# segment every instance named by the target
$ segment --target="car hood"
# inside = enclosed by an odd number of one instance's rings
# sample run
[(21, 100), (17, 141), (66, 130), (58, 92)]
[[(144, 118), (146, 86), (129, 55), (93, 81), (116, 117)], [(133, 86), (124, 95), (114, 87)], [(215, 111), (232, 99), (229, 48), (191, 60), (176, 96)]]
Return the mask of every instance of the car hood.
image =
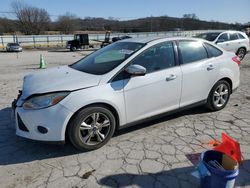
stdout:
[(94, 75), (81, 72), (71, 68), (68, 66), (63, 66), (59, 67), (53, 68), (25, 76), (24, 79), (23, 85), (22, 98), (25, 99), (30, 96), (34, 94), (39, 94), (52, 92), (59, 91), (70, 91), (92, 87), (96, 86), (100, 83), (101, 76)]

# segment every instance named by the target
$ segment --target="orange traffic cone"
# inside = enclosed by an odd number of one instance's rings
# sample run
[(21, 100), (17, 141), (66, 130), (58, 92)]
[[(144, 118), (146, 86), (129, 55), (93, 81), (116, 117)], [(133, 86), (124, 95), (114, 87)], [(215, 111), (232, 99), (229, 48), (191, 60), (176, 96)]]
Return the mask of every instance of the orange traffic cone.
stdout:
[(222, 133), (222, 143), (217, 146), (213, 148), (213, 150), (221, 152), (228, 155), (229, 156), (239, 163), (242, 161), (243, 157), (241, 153), (240, 146), (240, 144), (236, 141), (224, 133)]

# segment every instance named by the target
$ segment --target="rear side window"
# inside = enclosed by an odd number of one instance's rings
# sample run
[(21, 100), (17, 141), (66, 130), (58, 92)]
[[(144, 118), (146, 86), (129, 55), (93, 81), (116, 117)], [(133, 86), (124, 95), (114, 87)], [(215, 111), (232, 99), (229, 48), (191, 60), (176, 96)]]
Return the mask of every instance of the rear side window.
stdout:
[(206, 49), (204, 47), (202, 42), (198, 41), (179, 41), (179, 49), (182, 59), (182, 63), (185, 64), (193, 62), (202, 60), (208, 58), (208, 55)]
[(239, 38), (242, 39), (246, 39), (242, 34), (238, 33)]
[(237, 33), (231, 33), (230, 36), (230, 40), (237, 40), (238, 38), (238, 37)]
[(217, 57), (221, 55), (222, 55), (222, 51), (215, 47), (207, 43), (205, 43), (206, 47), (208, 51), (209, 57)]

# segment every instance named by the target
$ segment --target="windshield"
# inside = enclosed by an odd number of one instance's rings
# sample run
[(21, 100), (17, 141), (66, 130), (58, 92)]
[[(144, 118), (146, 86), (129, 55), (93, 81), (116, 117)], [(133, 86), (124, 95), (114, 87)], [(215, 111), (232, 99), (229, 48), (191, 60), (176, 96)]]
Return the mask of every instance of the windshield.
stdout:
[(209, 41), (213, 41), (217, 38), (220, 33), (221, 32), (218, 32), (214, 33), (203, 33), (196, 36), (197, 38), (201, 38)]
[(108, 46), (97, 51), (82, 59), (74, 64), (70, 65), (70, 67), (80, 71), (85, 72), (91, 74), (101, 75), (107, 73), (112, 70), (133, 54), (133, 53), (137, 51), (145, 45), (143, 43), (125, 42), (118, 42), (108, 45)]
[(9, 46), (19, 46), (19, 44), (17, 43), (9, 43)]

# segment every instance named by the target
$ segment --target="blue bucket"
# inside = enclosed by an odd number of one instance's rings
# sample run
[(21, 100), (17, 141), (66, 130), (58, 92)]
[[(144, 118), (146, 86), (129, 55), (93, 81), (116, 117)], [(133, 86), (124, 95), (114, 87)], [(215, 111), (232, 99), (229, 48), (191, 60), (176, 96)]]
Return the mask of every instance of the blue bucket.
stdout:
[(239, 169), (237, 165), (237, 169), (233, 170), (227, 170), (216, 168), (210, 164), (209, 165), (209, 161), (217, 161), (220, 165), (224, 166), (222, 164), (223, 156), (224, 154), (220, 152), (212, 150), (208, 150), (210, 151), (207, 151), (201, 155), (201, 162), (207, 169), (210, 172), (209, 175), (201, 177), (201, 187), (204, 188), (233, 188), (234, 186), (235, 180), (239, 173)]

